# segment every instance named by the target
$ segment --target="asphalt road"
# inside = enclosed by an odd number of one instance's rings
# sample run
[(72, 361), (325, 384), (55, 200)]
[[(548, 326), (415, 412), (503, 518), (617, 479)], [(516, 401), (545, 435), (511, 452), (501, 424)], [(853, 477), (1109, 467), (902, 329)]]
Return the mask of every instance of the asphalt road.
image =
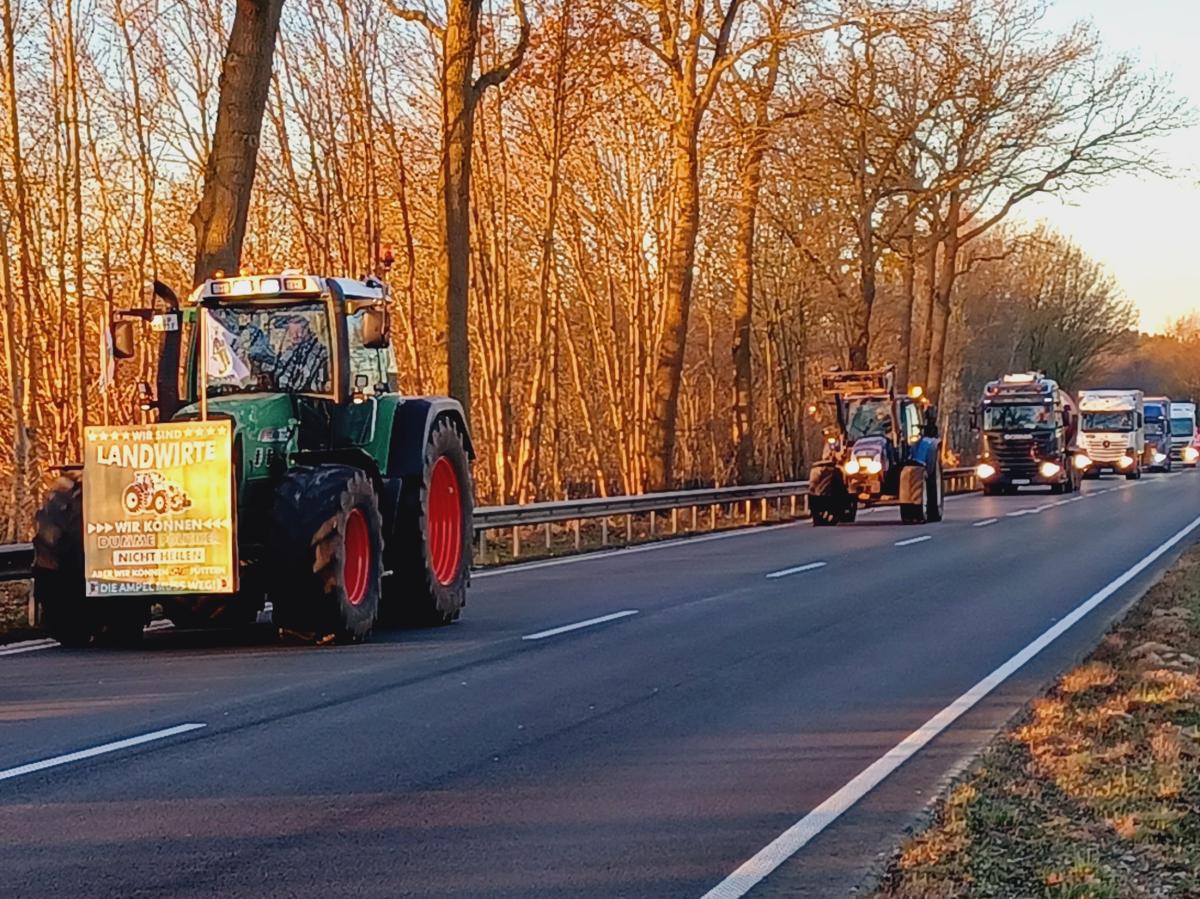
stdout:
[[(952, 497), (942, 524), (902, 528), (894, 508), (862, 516), (854, 526), (764, 528), (478, 575), (462, 622), (439, 631), (390, 633), (359, 647), (284, 647), (247, 639), (156, 631), (137, 652), (43, 650), (0, 656), (0, 892), (3, 896), (490, 897), (737, 897), (847, 895), (925, 806), (941, 781), (1053, 675), (1087, 650), (1111, 620), (1197, 535), (1200, 478), (1187, 473), (1087, 482), (1082, 496)], [(1067, 628), (1044, 648), (1006, 663), (1053, 627)], [(998, 669), (1007, 679), (971, 690)], [(113, 749), (106, 744), (148, 736), (145, 742)], [(740, 880), (725, 879), (751, 858)]]

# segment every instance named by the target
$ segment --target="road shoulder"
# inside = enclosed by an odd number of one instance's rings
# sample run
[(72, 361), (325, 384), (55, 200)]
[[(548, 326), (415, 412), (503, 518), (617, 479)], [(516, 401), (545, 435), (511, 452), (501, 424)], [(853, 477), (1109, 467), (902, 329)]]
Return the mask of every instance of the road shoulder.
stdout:
[(1106, 637), (1084, 662), (1066, 673), (1011, 726), (998, 736), (936, 804), (929, 828), (908, 838), (895, 855), (873, 899), (903, 899), (1011, 895), (1090, 897), (1194, 895), (1200, 890), (1200, 817), (1196, 813), (1200, 792), (1200, 547), (1189, 550)]

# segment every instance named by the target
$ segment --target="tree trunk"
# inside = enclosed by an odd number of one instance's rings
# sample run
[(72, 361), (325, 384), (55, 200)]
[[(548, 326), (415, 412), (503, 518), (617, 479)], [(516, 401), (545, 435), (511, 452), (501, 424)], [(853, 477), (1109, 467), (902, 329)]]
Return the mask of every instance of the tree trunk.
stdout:
[(693, 269), (699, 224), (699, 195), (697, 142), (698, 122), (694, 103), (688, 100), (673, 128), (672, 139), (672, 193), (674, 200), (674, 220), (669, 242), (666, 271), (662, 332), (654, 365), (652, 402), (648, 424), (647, 490), (667, 490), (672, 483), (679, 393), (686, 346), (693, 282)]
[(761, 182), (761, 165), (765, 147), (761, 135), (756, 133), (747, 152), (742, 171), (741, 193), (738, 208), (734, 268), (735, 287), (733, 312), (734, 414), (734, 433), (738, 482), (742, 484), (756, 483), (759, 478), (754, 441), (753, 373), (752, 368), (752, 307), (754, 291), (754, 250), (757, 206)]
[(932, 326), (933, 295), (936, 289), (937, 265), (939, 242), (932, 233), (927, 241), (927, 245), (923, 257), (922, 300), (917, 318), (914, 338), (916, 342), (915, 362), (910, 374), (924, 385), (928, 383), (930, 356), (930, 341)]
[(959, 222), (961, 211), (961, 195), (956, 191), (952, 191), (950, 197), (942, 244), (943, 251), (935, 289), (933, 293), (932, 325), (931, 329), (929, 375), (926, 390), (930, 401), (935, 404), (940, 403), (945, 371), (945, 356), (947, 335), (951, 309), (951, 298), (957, 271), (957, 261), (959, 246)]
[(199, 204), (191, 216), (197, 242), (193, 280), (197, 285), (218, 270), (234, 273), (239, 267), (257, 161), (261, 127), (270, 86), (273, 60), (283, 0), (238, 0), (222, 70), (216, 126), (211, 151), (206, 165), (204, 189)]
[(915, 216), (911, 214), (907, 217), (904, 236), (905, 248), (902, 271), (902, 311), (899, 336), (901, 341), (897, 378), (900, 389), (907, 389), (913, 382), (912, 375), (915, 359), (913, 333), (916, 275), (916, 242), (914, 230)]
[(445, 292), (445, 323), (447, 346), (447, 377), (449, 394), (461, 402), (470, 421), (470, 400), (469, 299), (471, 162), (476, 94), (473, 77), (481, 0), (449, 0), (444, 42), (442, 82), (443, 118), (442, 167), (445, 238), (441, 262)]
[(849, 347), (849, 365), (852, 370), (860, 370), (869, 368), (869, 355), (872, 311), (877, 291), (876, 257), (872, 216), (873, 209), (868, 206), (865, 196), (862, 201), (862, 209), (857, 223), (860, 265), (860, 302), (852, 312), (852, 328)]

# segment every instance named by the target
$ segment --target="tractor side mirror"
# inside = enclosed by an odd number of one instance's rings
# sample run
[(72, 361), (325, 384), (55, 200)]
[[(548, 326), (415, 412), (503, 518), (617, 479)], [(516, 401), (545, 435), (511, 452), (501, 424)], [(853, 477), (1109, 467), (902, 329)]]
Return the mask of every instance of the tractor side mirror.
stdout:
[(925, 408), (924, 415), (925, 420), (924, 425), (924, 432), (926, 437), (937, 438), (940, 434), (940, 430), (938, 424), (938, 414), (935, 406), (930, 405)]
[(382, 307), (372, 307), (364, 310), (363, 315), (361, 335), (363, 346), (368, 349), (384, 349), (390, 345), (390, 317), (386, 309)]
[(111, 339), (113, 356), (118, 359), (128, 359), (133, 357), (135, 353), (135, 340), (134, 321), (126, 319), (122, 319), (113, 322), (111, 326)]

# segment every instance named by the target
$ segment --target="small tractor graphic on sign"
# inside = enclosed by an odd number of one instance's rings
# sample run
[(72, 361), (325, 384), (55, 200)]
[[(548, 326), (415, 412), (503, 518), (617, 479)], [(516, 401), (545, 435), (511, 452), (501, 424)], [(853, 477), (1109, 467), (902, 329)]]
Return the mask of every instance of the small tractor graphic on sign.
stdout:
[(191, 499), (184, 490), (157, 471), (142, 471), (135, 474), (133, 482), (126, 487), (123, 494), (123, 506), (127, 513), (143, 513), (152, 511), (158, 515), (183, 511), (192, 505)]

